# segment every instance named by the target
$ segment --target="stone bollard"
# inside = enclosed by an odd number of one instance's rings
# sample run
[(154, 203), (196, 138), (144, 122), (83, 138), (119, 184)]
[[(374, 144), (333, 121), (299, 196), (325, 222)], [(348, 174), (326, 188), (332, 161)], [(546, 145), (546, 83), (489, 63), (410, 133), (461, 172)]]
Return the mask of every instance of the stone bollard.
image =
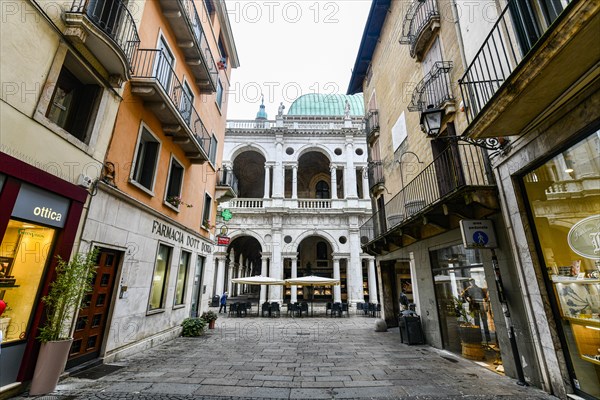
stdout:
[(375, 322), (375, 331), (378, 332), (387, 332), (387, 325), (385, 321), (385, 320), (378, 318)]

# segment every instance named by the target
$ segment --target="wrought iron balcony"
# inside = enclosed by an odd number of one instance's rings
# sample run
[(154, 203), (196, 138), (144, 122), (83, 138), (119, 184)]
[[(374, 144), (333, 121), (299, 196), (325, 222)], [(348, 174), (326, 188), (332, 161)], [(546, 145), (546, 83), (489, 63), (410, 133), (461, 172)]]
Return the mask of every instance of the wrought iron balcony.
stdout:
[(217, 171), (217, 177), (216, 194), (215, 196), (218, 202), (225, 202), (237, 197), (238, 189), (238, 179), (231, 169), (226, 168), (222, 168)]
[(383, 190), (385, 182), (385, 178), (383, 168), (383, 163), (380, 161), (371, 161), (368, 165), (368, 178), (370, 191), (373, 193), (378, 193)]
[[(594, 37), (600, 28), (597, 2), (580, 1), (546, 2), (535, 0), (525, 2), (510, 0), (498, 18), (485, 40), (459, 81), (462, 96), (466, 104), (467, 114), (470, 124), (465, 134), (480, 137), (509, 136), (517, 134), (567, 90), (584, 74), (598, 62), (598, 53), (590, 48), (590, 44), (598, 40)], [(563, 10), (562, 3), (569, 3)], [(543, 10), (541, 14), (534, 10)]]
[(203, 163), (209, 159), (211, 140), (211, 136), (205, 127), (198, 113), (193, 105), (193, 101), (184, 90), (183, 86), (162, 50), (152, 49), (141, 49), (136, 52), (133, 64), (133, 70), (131, 82), (133, 93), (140, 96), (153, 111), (162, 124), (165, 134), (172, 137), (174, 142), (182, 148), (192, 163)]
[(409, 111), (416, 111), (421, 112), (425, 110), (430, 106), (437, 108), (444, 108), (447, 113), (454, 112), (454, 98), (451, 87), (451, 79), (449, 73), (452, 67), (452, 62), (446, 61), (439, 61), (434, 63), (430, 71), (417, 85), (413, 92), (411, 102), (408, 107)]
[[(457, 216), (480, 218), (497, 208), (493, 178), (487, 171), (486, 160), (481, 150), (475, 147), (452, 144), (437, 157), (418, 175), (401, 189), (382, 209), (374, 212), (373, 216), (360, 227), (361, 244), (378, 247), (380, 239), (394, 237), (399, 247), (415, 241), (453, 228), (457, 221)], [(390, 240), (382, 240), (388, 244)], [(396, 228), (401, 228), (400, 233)]]
[(377, 135), (380, 129), (379, 121), (378, 110), (370, 110), (366, 118), (365, 123), (367, 137), (367, 141), (370, 143)]
[(84, 43), (89, 50), (102, 64), (111, 76), (111, 80), (114, 86), (120, 86), (123, 80), (129, 79), (132, 67), (132, 60), (139, 46), (140, 41), (134, 20), (126, 5), (121, 0), (74, 0), (70, 9), (65, 14), (65, 21), (66, 25), (65, 36), (76, 42)]
[(207, 37), (201, 24), (201, 19), (193, 0), (159, 0), (164, 15), (170, 21), (170, 25), (177, 39), (177, 41), (186, 58), (186, 62), (197, 80), (197, 84), (201, 89), (210, 93), (215, 92), (217, 87), (218, 71), (216, 64), (207, 40)]
[(437, 4), (437, 0), (413, 0), (405, 16), (402, 29), (402, 36), (400, 40), (400, 44), (406, 44), (410, 45), (410, 55), (420, 61), (423, 57), (424, 53), (428, 46), (429, 42), (440, 26), (440, 15)]

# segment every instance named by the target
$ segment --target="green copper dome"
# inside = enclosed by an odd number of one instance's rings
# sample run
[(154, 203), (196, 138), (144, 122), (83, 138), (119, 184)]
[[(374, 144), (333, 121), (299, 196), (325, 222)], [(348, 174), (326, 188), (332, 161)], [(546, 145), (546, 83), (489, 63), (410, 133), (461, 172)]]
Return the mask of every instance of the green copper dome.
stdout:
[(296, 99), (291, 105), (287, 114), (291, 116), (297, 115), (318, 116), (344, 116), (346, 100), (349, 102), (350, 108), (349, 116), (364, 116), (364, 111), (363, 94), (359, 93), (354, 95), (330, 94), (309, 94), (303, 95)]

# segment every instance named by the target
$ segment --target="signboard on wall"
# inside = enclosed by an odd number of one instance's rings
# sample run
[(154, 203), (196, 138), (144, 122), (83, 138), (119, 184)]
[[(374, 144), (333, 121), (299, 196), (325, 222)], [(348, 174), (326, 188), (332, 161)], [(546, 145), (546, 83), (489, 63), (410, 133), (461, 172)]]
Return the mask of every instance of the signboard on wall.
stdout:
[(490, 249), (497, 248), (497, 243), (492, 220), (461, 220), (460, 222), (461, 234), (465, 248), (486, 248)]
[(229, 245), (230, 243), (230, 237), (222, 236), (218, 236), (217, 239), (217, 244), (220, 245)]
[(16, 203), (13, 209), (12, 216), (29, 221), (37, 222), (42, 224), (60, 228), (64, 227), (70, 203), (69, 200), (57, 195), (27, 184), (21, 184)]
[(582, 219), (572, 226), (568, 234), (568, 244), (572, 251), (581, 256), (592, 260), (600, 259), (600, 215), (595, 215)]

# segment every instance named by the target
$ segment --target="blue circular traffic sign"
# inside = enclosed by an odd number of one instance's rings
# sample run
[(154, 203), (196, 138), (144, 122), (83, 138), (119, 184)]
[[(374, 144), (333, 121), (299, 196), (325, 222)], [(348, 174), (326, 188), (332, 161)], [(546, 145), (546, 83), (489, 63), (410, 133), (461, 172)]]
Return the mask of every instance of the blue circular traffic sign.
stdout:
[(473, 240), (476, 245), (484, 245), (488, 244), (489, 240), (488, 236), (485, 232), (481, 231), (475, 231), (473, 235)]

